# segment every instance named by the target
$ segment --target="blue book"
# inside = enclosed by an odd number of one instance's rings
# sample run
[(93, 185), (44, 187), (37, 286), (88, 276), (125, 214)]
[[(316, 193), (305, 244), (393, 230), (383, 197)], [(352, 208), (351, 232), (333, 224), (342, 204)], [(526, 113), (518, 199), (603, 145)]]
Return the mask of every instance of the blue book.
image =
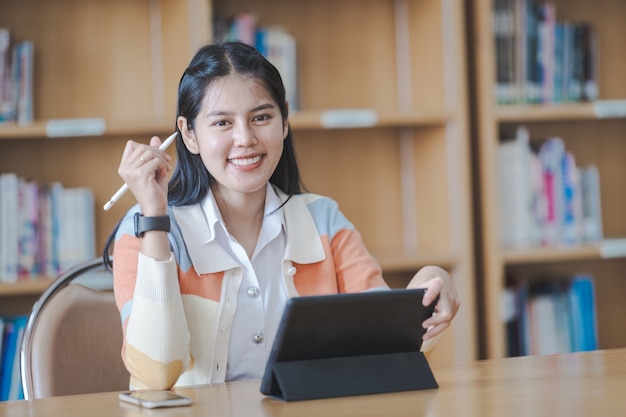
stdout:
[(2, 357), (2, 362), (0, 380), (0, 401), (15, 400), (24, 399), (23, 389), (21, 381), (20, 362), (20, 350), (23, 334), (28, 320), (28, 316), (17, 316), (9, 319), (5, 319), (5, 324), (4, 347)]
[(13, 360), (15, 356), (17, 333), (16, 327), (12, 319), (6, 319), (5, 323), (4, 344), (2, 355), (1, 371), (0, 378), (0, 401), (8, 401), (11, 384), (13, 364)]
[(576, 275), (571, 281), (569, 294), (571, 307), (572, 329), (572, 345), (574, 351), (583, 351), (594, 350), (598, 348), (597, 337), (597, 325), (594, 284), (593, 277), (585, 275)]

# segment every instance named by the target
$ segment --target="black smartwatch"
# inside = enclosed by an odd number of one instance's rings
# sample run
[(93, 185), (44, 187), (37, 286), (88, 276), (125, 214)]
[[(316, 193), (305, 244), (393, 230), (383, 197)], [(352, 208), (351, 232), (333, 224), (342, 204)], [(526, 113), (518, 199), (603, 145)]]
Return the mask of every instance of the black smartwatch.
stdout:
[(170, 232), (170, 219), (168, 215), (162, 216), (144, 217), (141, 213), (137, 212), (134, 216), (134, 221), (135, 237), (143, 237), (144, 233), (148, 231), (154, 231), (152, 230)]

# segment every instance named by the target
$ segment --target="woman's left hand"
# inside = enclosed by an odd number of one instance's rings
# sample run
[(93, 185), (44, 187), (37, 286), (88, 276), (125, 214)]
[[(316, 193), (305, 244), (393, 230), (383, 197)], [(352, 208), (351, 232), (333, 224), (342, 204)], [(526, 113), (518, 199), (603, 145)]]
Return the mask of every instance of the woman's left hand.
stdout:
[(432, 303), (439, 294), (439, 299), (435, 307), (435, 314), (423, 322), (423, 327), (427, 329), (423, 339), (425, 341), (439, 334), (448, 327), (456, 314), (460, 306), (460, 301), (451, 277), (444, 269), (436, 266), (426, 266), (419, 270), (414, 276), (408, 285), (406, 289), (426, 288), (426, 292), (423, 299), (423, 304), (426, 306)]

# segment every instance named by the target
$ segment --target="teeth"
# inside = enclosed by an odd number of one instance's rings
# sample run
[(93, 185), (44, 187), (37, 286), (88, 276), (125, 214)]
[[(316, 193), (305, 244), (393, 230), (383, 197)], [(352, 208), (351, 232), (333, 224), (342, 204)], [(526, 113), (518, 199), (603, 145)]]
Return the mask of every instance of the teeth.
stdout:
[(261, 157), (260, 155), (258, 156), (253, 157), (249, 158), (246, 158), (230, 159), (230, 162), (235, 165), (240, 166), (252, 165), (260, 161)]

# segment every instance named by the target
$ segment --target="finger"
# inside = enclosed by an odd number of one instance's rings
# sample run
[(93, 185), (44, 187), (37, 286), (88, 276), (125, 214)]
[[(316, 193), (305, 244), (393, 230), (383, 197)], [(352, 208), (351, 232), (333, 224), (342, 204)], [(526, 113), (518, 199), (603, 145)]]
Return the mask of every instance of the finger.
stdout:
[[(168, 164), (171, 159), (170, 155), (161, 150), (157, 147), (144, 145), (141, 150), (141, 152), (137, 152), (136, 158), (139, 166), (149, 163), (156, 160), (160, 165), (161, 160), (164, 164)], [(154, 165), (150, 165), (150, 167), (155, 168)]]
[(424, 288), (427, 288), (423, 298), (423, 305), (428, 306), (432, 304), (441, 292), (444, 286), (444, 282), (442, 278), (437, 277), (430, 280), (423, 285)]
[(159, 147), (161, 144), (162, 143), (159, 137), (157, 136), (153, 136), (150, 140), (150, 146), (153, 147), (159, 148)]
[(136, 150), (138, 146), (140, 146), (141, 145), (136, 142), (131, 140), (128, 140), (124, 148), (121, 161), (123, 162), (124, 161)]
[(430, 317), (425, 320), (421, 325), (425, 328), (438, 325), (442, 323), (449, 322), (452, 320), (452, 315), (449, 307), (441, 307)]
[(423, 336), (422, 339), (424, 340), (428, 340), (442, 333), (445, 329), (449, 327), (450, 323), (451, 322), (445, 322), (437, 325), (431, 326)]

